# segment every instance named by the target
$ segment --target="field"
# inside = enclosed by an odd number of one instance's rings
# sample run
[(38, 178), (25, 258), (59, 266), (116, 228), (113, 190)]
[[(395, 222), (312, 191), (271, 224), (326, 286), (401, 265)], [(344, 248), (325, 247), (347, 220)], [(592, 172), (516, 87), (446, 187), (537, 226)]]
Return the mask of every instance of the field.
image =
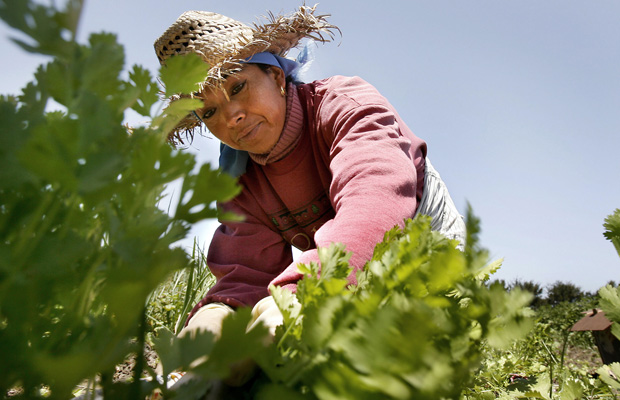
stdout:
[[(124, 49), (112, 33), (93, 33), (86, 44), (75, 40), (82, 1), (68, 0), (62, 9), (25, 0), (0, 0), (0, 19), (29, 39), (15, 41), (25, 51), (46, 55), (50, 61), (40, 67), (19, 95), (0, 95), (0, 327), (0, 394), (15, 399), (90, 397), (96, 388), (99, 399), (142, 399), (157, 392), (167, 398), (226, 398), (232, 390), (237, 398), (336, 399), (478, 399), (538, 398), (563, 400), (617, 398), (619, 386), (620, 364), (600, 365), (590, 335), (568, 330), (586, 310), (599, 306), (613, 322), (612, 333), (620, 338), (620, 291), (614, 282), (591, 295), (564, 281), (543, 289), (533, 282), (493, 282), (493, 276), (502, 260), (492, 260), (478, 241), (479, 223), (471, 208), (467, 211), (468, 236), (464, 251), (431, 229), (429, 219), (421, 216), (387, 232), (353, 286), (346, 281), (351, 271), (346, 250), (338, 243), (320, 250), (321, 268), (315, 264), (303, 266), (296, 294), (275, 288), (271, 291), (285, 318), (272, 341), (263, 326), (246, 332), (251, 310), (241, 308), (224, 323), (221, 340), (208, 333), (182, 339), (176, 336), (189, 310), (213, 282), (205, 264), (203, 250), (195, 246), (192, 255), (175, 245), (189, 234), (191, 225), (209, 218), (237, 218), (220, 212), (214, 205), (234, 197), (240, 190), (235, 180), (208, 165), (197, 166), (194, 155), (175, 149), (164, 139), (197, 102), (186, 98), (164, 108), (158, 97), (193, 92), (206, 74), (198, 57), (175, 57), (156, 76), (137, 65), (125, 70)], [(222, 385), (233, 365), (251, 360), (259, 369), (248, 385), (234, 389)], [(604, 235), (620, 253), (620, 209), (604, 220)], [(176, 370), (193, 372), (200, 379), (170, 392), (165, 379)], [(180, 202), (162, 208), (164, 187), (173, 182), (181, 182)], [(128, 127), (124, 122), (126, 112), (136, 112), (152, 121), (146, 126)]]

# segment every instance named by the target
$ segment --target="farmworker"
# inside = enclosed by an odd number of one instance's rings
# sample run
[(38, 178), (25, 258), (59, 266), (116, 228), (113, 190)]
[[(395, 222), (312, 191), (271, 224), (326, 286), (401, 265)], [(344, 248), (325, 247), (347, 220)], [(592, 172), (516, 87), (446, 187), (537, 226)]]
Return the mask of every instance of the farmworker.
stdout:
[[(238, 179), (243, 191), (221, 208), (243, 216), (243, 221), (223, 221), (212, 238), (206, 262), (218, 281), (194, 308), (181, 336), (204, 328), (219, 337), (223, 319), (238, 307), (253, 307), (253, 324), (264, 323), (272, 334), (283, 319), (269, 292), (270, 284), (294, 290), (302, 275), (297, 268), (298, 263), (319, 262), (317, 247), (325, 247), (334, 242), (344, 243), (351, 254), (350, 263), (356, 269), (363, 268), (386, 231), (419, 213), (432, 216), (432, 229), (464, 243), (465, 226), (442, 180), (428, 160), (426, 143), (411, 131), (392, 106), (374, 87), (358, 77), (336, 76), (303, 84), (297, 76), (303, 65), (284, 56), (305, 37), (327, 43), (338, 28), (328, 23), (325, 15), (315, 15), (315, 7), (303, 6), (289, 16), (271, 16), (269, 21), (252, 27), (214, 12), (187, 11), (157, 40), (154, 47), (161, 64), (174, 55), (197, 54), (209, 65), (208, 77), (194, 97), (203, 101), (203, 106), (186, 117), (170, 136), (175, 143), (191, 138), (202, 125), (221, 141), (220, 168)], [(292, 245), (301, 251), (298, 259), (293, 260)], [(355, 281), (355, 272), (348, 279)]]

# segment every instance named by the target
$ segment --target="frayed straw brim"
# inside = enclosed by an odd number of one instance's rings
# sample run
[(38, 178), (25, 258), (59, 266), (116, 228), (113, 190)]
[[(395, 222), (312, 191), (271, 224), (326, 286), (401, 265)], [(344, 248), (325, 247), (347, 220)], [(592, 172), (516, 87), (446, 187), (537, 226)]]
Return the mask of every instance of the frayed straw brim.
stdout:
[[(328, 15), (315, 15), (316, 4), (314, 7), (301, 6), (299, 10), (288, 16), (274, 16), (271, 12), (266, 18), (267, 22), (250, 27), (240, 22), (216, 13), (201, 11), (189, 11), (182, 14), (164, 33), (154, 44), (155, 50), (160, 63), (164, 65), (166, 60), (172, 56), (193, 53), (198, 54), (209, 66), (208, 76), (201, 89), (205, 86), (218, 87), (227, 76), (239, 70), (241, 61), (260, 52), (269, 52), (283, 57), (290, 49), (298, 45), (301, 39), (310, 38), (320, 42), (327, 42), (333, 39), (333, 31), (339, 28), (326, 22)], [(192, 113), (182, 120), (168, 138), (173, 142), (183, 142), (181, 135), (189, 138), (193, 137), (194, 131), (202, 123)]]

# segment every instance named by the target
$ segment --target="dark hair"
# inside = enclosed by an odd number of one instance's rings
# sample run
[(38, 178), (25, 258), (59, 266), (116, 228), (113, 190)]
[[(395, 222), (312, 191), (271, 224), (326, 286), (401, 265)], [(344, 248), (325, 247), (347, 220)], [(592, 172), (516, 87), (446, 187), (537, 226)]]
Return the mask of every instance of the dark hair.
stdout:
[[(266, 64), (256, 63), (253, 65), (255, 65), (259, 68), (264, 72), (267, 73), (272, 65)], [(291, 76), (287, 76), (285, 81), (286, 81), (287, 84), (291, 82), (293, 82), (293, 78)]]

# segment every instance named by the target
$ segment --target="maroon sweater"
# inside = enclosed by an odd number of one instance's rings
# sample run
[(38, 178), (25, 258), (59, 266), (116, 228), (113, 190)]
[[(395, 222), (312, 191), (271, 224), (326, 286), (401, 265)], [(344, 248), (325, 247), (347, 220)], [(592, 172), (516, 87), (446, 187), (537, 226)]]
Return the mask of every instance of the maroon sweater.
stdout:
[[(343, 243), (352, 254), (350, 261), (354, 269), (362, 268), (387, 230), (414, 215), (423, 192), (424, 168), (427, 144), (412, 133), (385, 98), (372, 86), (359, 78), (336, 76), (331, 78), (297, 86), (289, 85), (288, 94), (287, 117), (282, 135), (274, 150), (266, 156), (252, 155), (245, 174), (239, 179), (244, 191), (222, 208), (245, 216), (244, 222), (223, 222), (215, 233), (208, 252), (207, 263), (218, 281), (194, 310), (209, 302), (220, 302), (233, 306), (252, 306), (268, 294), (268, 285), (294, 285), (302, 276), (295, 267), (299, 263), (318, 262), (317, 246), (325, 247), (334, 242)], [(300, 258), (293, 263), (291, 244), (302, 251)], [(349, 279), (355, 281), (355, 272)]]

